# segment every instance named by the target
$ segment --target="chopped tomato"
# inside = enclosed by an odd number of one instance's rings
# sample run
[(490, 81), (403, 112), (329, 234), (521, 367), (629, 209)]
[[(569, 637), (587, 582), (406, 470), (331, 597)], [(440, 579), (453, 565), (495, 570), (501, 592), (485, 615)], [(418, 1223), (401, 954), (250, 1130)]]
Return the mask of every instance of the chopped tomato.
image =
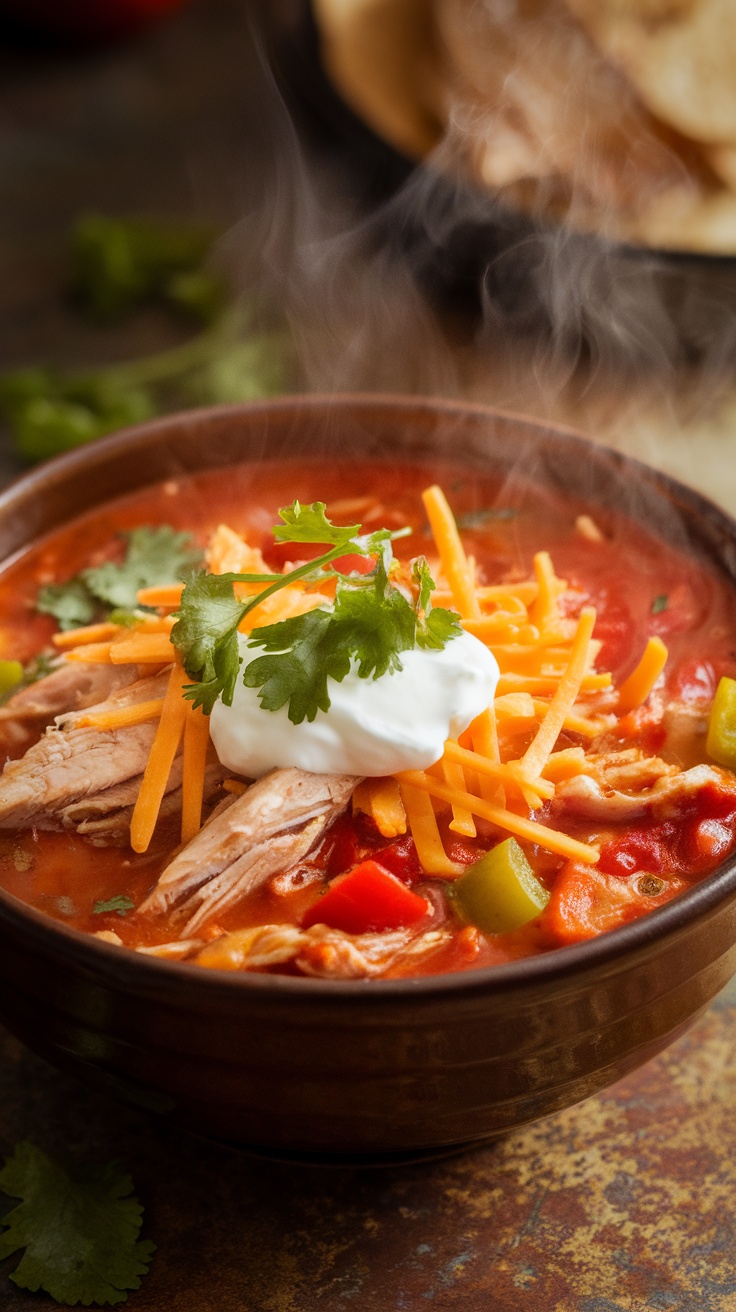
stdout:
[(361, 846), (353, 817), (349, 815), (342, 815), (331, 827), (328, 837), (329, 848), (326, 843), (322, 850), (326, 855), (325, 871), (330, 876), (336, 876), (349, 870), (358, 863), (361, 853)]
[(690, 704), (706, 703), (712, 701), (716, 691), (717, 679), (713, 665), (710, 661), (702, 659), (690, 659), (681, 663), (676, 671), (673, 682), (673, 692), (678, 699)]
[(674, 876), (663, 879), (653, 875), (640, 875), (624, 879), (599, 870), (570, 862), (563, 869), (555, 884), (550, 899), (540, 922), (558, 945), (566, 945), (592, 938), (605, 931), (616, 928), (639, 917), (663, 904), (688, 885)]
[(304, 929), (316, 924), (322, 924), (354, 934), (392, 930), (407, 927), (422, 919), (427, 914), (428, 905), (425, 899), (414, 893), (394, 875), (373, 860), (366, 860), (349, 872), (335, 879), (326, 892), (308, 911), (301, 921)]
[(673, 824), (628, 830), (622, 837), (610, 841), (602, 847), (597, 870), (621, 878), (642, 871), (659, 873), (667, 869), (672, 863), (672, 858), (668, 848), (668, 840), (672, 839), (675, 829)]
[(410, 885), (423, 877), (423, 870), (416, 849), (414, 839), (409, 835), (404, 835), (392, 842), (387, 846), (380, 848), (376, 855), (380, 858), (380, 865), (388, 870), (404, 883)]
[(603, 588), (591, 600), (598, 610), (595, 629), (595, 638), (603, 642), (597, 661), (597, 668), (604, 670), (611, 670), (615, 676), (630, 656), (632, 641), (635, 630), (634, 621), (628, 606), (616, 592), (608, 588)]

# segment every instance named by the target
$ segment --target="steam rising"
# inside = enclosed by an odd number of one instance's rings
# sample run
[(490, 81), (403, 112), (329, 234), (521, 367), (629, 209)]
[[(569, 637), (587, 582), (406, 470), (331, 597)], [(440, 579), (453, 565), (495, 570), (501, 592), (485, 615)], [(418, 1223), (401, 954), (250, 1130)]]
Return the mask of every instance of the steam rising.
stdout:
[[(283, 308), (298, 360), (299, 386), (312, 391), (395, 391), (466, 397), (572, 424), (703, 485), (700, 456), (689, 448), (685, 425), (692, 425), (725, 394), (736, 352), (736, 318), (730, 305), (729, 270), (716, 262), (632, 250), (531, 213), (526, 215), (470, 185), (451, 160), (458, 115), (452, 116), (450, 132), (425, 165), (416, 169), (394, 195), (366, 208), (359, 159), (342, 157), (339, 168), (300, 136), (262, 53), (266, 168), (254, 187), (251, 209), (227, 237), (227, 254), (239, 267), (243, 288)], [(668, 448), (657, 447), (658, 434), (667, 434)], [(567, 198), (571, 213), (579, 202), (575, 192)]]

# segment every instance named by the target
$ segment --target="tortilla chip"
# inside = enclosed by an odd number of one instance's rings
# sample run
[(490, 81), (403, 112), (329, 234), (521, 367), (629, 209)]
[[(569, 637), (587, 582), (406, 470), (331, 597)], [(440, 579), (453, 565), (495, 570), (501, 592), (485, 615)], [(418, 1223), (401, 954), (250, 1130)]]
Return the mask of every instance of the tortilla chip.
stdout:
[(736, 144), (736, 5), (733, 0), (701, 0), (681, 6), (677, 1), (655, 20), (646, 11), (649, 5), (620, 4), (613, 0), (567, 0), (570, 9), (578, 17), (599, 47), (625, 71), (644, 102), (653, 113), (685, 135), (705, 143)]

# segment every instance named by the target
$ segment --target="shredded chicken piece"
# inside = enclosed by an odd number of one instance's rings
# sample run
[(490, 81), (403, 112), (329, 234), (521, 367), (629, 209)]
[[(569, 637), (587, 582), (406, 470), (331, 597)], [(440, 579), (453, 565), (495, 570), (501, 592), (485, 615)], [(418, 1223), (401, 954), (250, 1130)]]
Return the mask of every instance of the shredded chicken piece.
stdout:
[(168, 960), (183, 960), (192, 955), (203, 946), (203, 940), (192, 938), (173, 941), (152, 946), (139, 946), (134, 950), (141, 954)]
[(305, 857), (327, 827), (344, 809), (358, 781), (355, 776), (310, 774), (296, 769), (271, 771), (240, 796), (234, 796), (168, 866), (140, 910), (144, 912), (163, 912), (175, 906), (178, 918), (189, 917), (184, 932), (192, 933), (276, 873), (290, 869)]
[(302, 973), (313, 977), (355, 979), (379, 976), (389, 969), (398, 954), (410, 953), (416, 957), (434, 952), (451, 938), (452, 930), (444, 927), (417, 935), (415, 930), (405, 929), (381, 933), (353, 935), (320, 924), (305, 931), (290, 924), (260, 926), (227, 934), (202, 950), (196, 958), (196, 964), (215, 969), (255, 971), (290, 962)]
[(101, 930), (93, 932), (93, 936), (104, 942), (119, 946), (124, 946), (123, 941), (118, 934), (113, 931), (107, 930)]
[(50, 724), (56, 716), (66, 711), (80, 711), (103, 701), (134, 682), (138, 676), (138, 665), (120, 665), (73, 663), (62, 660), (58, 667), (45, 677), (15, 693), (0, 710), (0, 722), (17, 719), (32, 719), (43, 724)]
[[(156, 729), (154, 722), (110, 730), (76, 726), (79, 711), (68, 711), (57, 717), (60, 723), (47, 729), (45, 735), (30, 747), (22, 758), (8, 763), (0, 777), (0, 829), (28, 828), (53, 829), (75, 826), (67, 812), (81, 801), (90, 805), (109, 790), (139, 779), (146, 767)], [(114, 694), (105, 703), (85, 708), (83, 714), (138, 703), (156, 695), (161, 679), (144, 678)]]
[(683, 804), (694, 796), (704, 787), (712, 783), (731, 793), (735, 791), (734, 780), (715, 767), (700, 765), (686, 771), (662, 774), (653, 785), (634, 793), (625, 793), (602, 784), (588, 775), (582, 774), (564, 782), (557, 789), (553, 805), (554, 810), (563, 810), (597, 821), (607, 823), (631, 821), (652, 812), (663, 818), (675, 816), (681, 811)]
[[(129, 843), (131, 819), (143, 776), (138, 776), (92, 797), (83, 799), (63, 808), (60, 815), (64, 827), (73, 829), (80, 835), (88, 838), (96, 846), (121, 846)], [(159, 812), (159, 821), (181, 813), (182, 803), (182, 759), (180, 755), (174, 761)], [(206, 765), (204, 780), (203, 802), (206, 807), (219, 790), (226, 772), (216, 761)]]

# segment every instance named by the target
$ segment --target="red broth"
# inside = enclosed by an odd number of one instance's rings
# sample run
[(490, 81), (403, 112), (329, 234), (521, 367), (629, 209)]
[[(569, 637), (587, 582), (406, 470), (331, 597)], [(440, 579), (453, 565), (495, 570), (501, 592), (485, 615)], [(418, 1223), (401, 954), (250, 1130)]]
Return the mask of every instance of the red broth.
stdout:
[[(363, 529), (412, 525), (414, 536), (395, 545), (405, 558), (433, 550), (419, 493), (431, 480), (442, 484), (462, 525), (466, 549), (475, 556), (483, 583), (530, 577), (534, 551), (549, 550), (558, 575), (570, 581), (569, 614), (590, 603), (598, 609), (595, 636), (604, 640), (597, 667), (610, 670), (617, 685), (634, 667), (649, 636), (659, 633), (669, 648), (664, 698), (706, 709), (721, 675), (736, 672), (736, 624), (731, 586), (725, 578), (615, 512), (593, 509), (604, 540), (591, 543), (576, 529), (576, 518), (592, 509), (578, 501), (517, 484), (510, 502), (494, 478), (449, 465), (312, 462), (266, 462), (186, 477), (144, 489), (83, 516), (8, 562), (0, 574), (0, 657), (27, 660), (48, 644), (56, 624), (33, 610), (38, 588), (120, 554), (120, 532), (138, 525), (167, 524), (192, 531), (203, 544), (218, 523), (225, 523), (266, 550), (278, 507), (293, 500), (337, 502), (376, 496), (381, 508), (370, 511)], [(736, 798), (727, 790), (711, 788), (673, 819), (603, 827), (569, 817), (555, 823), (576, 839), (602, 841), (600, 865), (575, 881), (562, 859), (525, 845), (536, 874), (553, 895), (542, 916), (511, 934), (485, 935), (457, 921), (450, 943), (422, 962), (396, 960), (387, 975), (438, 973), (500, 963), (577, 941), (642, 915), (706, 875), (732, 851), (736, 829)], [(152, 887), (178, 843), (177, 824), (161, 824), (148, 853), (141, 857), (126, 849), (96, 847), (78, 835), (41, 831), (0, 833), (0, 886), (61, 922), (87, 932), (112, 929), (130, 948), (166, 942), (177, 935), (165, 918), (93, 913), (94, 904), (125, 893), (137, 907)], [(373, 855), (408, 885), (426, 892), (429, 884), (406, 845), (381, 838), (370, 820), (348, 813), (325, 838), (314, 860), (326, 879)], [(284, 894), (268, 883), (227, 912), (205, 935), (271, 923), (300, 923), (325, 886), (318, 880)], [(658, 752), (665, 734), (660, 717), (643, 712), (631, 718), (620, 744)], [(450, 856), (466, 865), (504, 836), (481, 824), (477, 840), (460, 840), (442, 828)], [(688, 765), (704, 759), (702, 740), (687, 745)], [(435, 889), (445, 920), (454, 918), (450, 908)], [(335, 519), (364, 518), (346, 507)], [(559, 746), (576, 744), (576, 737), (562, 734)]]

